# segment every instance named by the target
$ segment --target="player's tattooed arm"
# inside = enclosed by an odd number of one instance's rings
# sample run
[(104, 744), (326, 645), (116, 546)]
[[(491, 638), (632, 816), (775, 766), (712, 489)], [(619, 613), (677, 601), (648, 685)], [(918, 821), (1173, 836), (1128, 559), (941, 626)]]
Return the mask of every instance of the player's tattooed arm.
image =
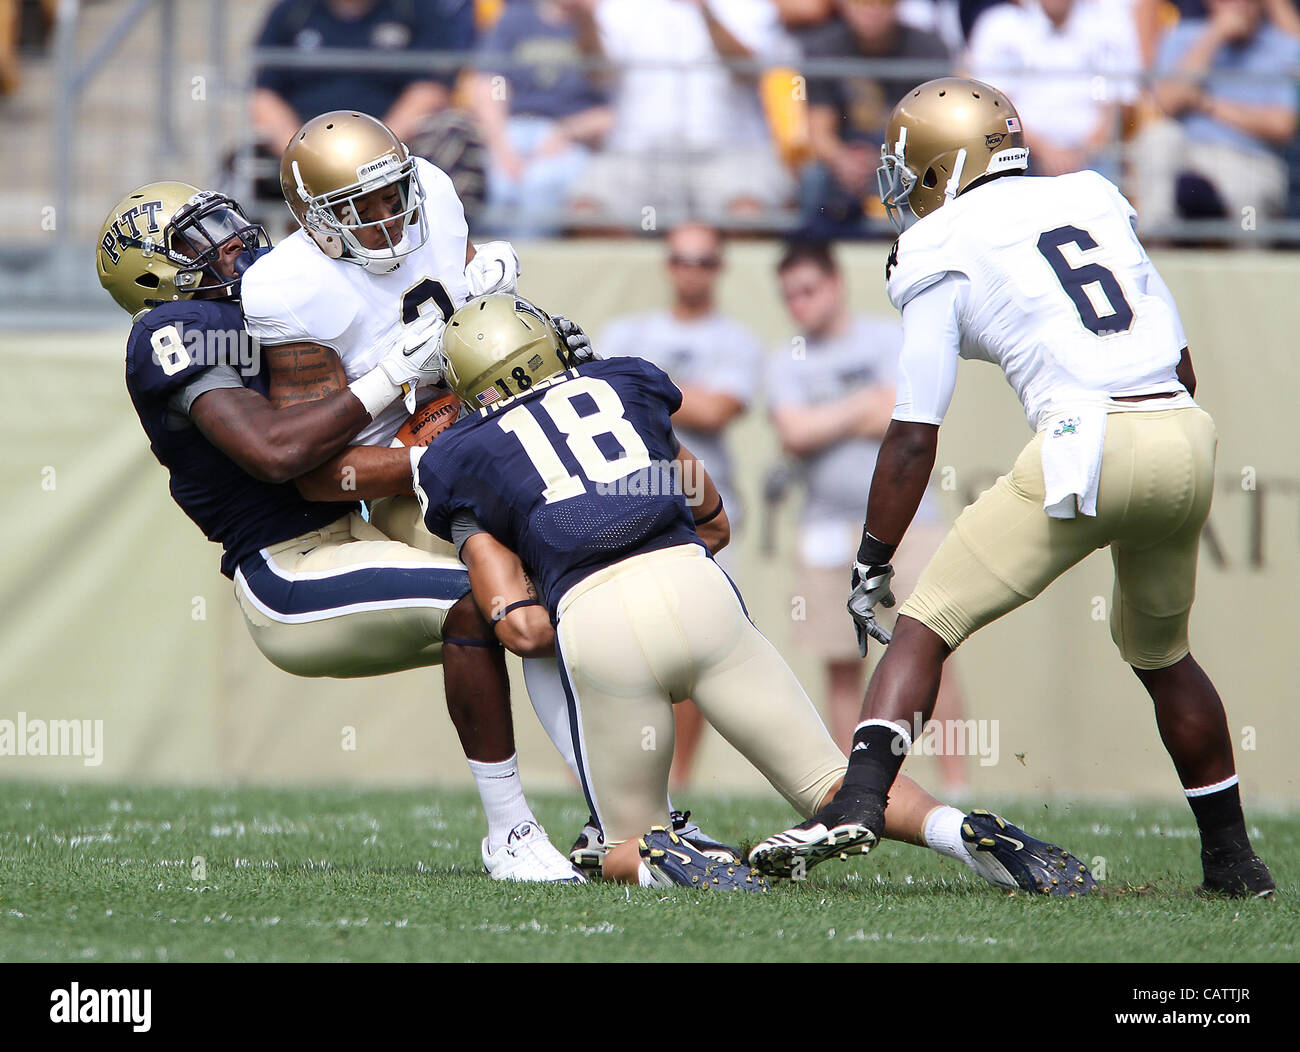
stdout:
[(347, 386), (347, 377), (338, 353), (331, 348), (309, 343), (294, 343), (262, 347), (270, 372), (269, 398), (277, 408), (318, 400)]
[(363, 404), (349, 391), (336, 392), (317, 402), (278, 409), (259, 393), (243, 387), (208, 390), (195, 400), (188, 413), (202, 434), (252, 476), (266, 482), (284, 483), (308, 472), (345, 449), (349, 441), (371, 420)]
[(469, 537), (461, 547), (460, 555), (468, 570), (475, 601), (483, 615), (493, 626), (498, 639), (510, 651), (522, 657), (539, 657), (552, 655), (554, 647), (554, 632), (547, 609), (539, 603), (537, 593), (518, 556), (486, 532), (478, 532)]
[[(332, 449), (327, 457), (316, 461), (312, 469), (298, 474), (294, 479), (304, 499), (316, 501), (345, 501), (368, 500), (412, 493), (409, 458), (405, 449), (363, 446), (355, 446), (342, 450)], [(270, 399), (278, 408), (309, 405), (347, 390), (347, 377), (337, 351), (311, 342), (263, 346), (270, 372)]]
[(704, 466), (686, 446), (680, 446), (675, 462), (691, 514), (696, 523), (696, 533), (714, 555), (725, 547), (730, 541), (730, 524), (721, 496)]

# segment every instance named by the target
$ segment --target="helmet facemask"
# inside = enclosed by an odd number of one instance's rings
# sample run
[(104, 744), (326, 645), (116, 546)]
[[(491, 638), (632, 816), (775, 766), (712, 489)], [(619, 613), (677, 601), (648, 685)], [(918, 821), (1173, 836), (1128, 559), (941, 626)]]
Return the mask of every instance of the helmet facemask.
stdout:
[[(900, 235), (922, 217), (912, 206), (910, 198), (918, 183), (928, 189), (937, 188), (939, 174), (934, 164), (927, 166), (925, 174), (921, 179), (907, 164), (905, 158), (907, 134), (907, 127), (902, 125), (892, 153), (887, 142), (881, 145), (882, 163), (877, 172), (879, 194), (891, 223)], [(967, 154), (965, 148), (956, 150), (952, 166), (952, 172), (946, 183), (939, 204), (947, 203), (958, 195)]]
[[(383, 274), (395, 270), (403, 258), (423, 245), (428, 238), (424, 191), (415, 167), (415, 157), (407, 156), (403, 161), (391, 153), (357, 169), (358, 182), (338, 191), (312, 198), (305, 187), (296, 161), (291, 163), (297, 193), (306, 206), (303, 224), (330, 257), (356, 263), (372, 273)], [(389, 187), (396, 187), (399, 197), (397, 211), (383, 219), (367, 221), (361, 219), (358, 204), (361, 198)], [(384, 244), (378, 249), (365, 248), (358, 234), (372, 229), (380, 230)], [(400, 217), (402, 235), (394, 241), (389, 228)]]
[[(270, 242), (263, 228), (247, 219), (236, 202), (225, 195), (203, 190), (175, 213), (163, 232), (162, 245), (154, 246), (154, 250), (164, 249), (167, 258), (179, 267), (175, 281), (178, 289), (196, 292), (201, 289), (210, 298), (237, 298), (243, 274)], [(233, 238), (238, 238), (244, 250), (233, 259), (233, 276), (223, 275), (220, 265), (223, 249)]]
[(882, 162), (877, 171), (877, 178), (879, 194), (891, 223), (899, 234), (916, 222), (919, 217), (913, 212), (908, 199), (917, 181), (916, 176), (905, 164), (901, 153), (889, 153), (888, 144), (882, 144), (881, 149)]

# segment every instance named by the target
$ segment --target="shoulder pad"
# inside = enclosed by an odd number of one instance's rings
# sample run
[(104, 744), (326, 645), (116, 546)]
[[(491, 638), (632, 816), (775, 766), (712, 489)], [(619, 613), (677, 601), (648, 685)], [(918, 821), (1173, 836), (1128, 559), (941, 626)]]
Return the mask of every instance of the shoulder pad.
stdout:
[(1089, 170), (1073, 174), (1076, 179), (1094, 188), (1110, 201), (1131, 221), (1136, 218), (1137, 212), (1133, 205), (1114, 183), (1099, 173)]
[(934, 214), (926, 217), (902, 233), (892, 247), (886, 262), (886, 282), (888, 295), (894, 307), (901, 310), (915, 295), (941, 280), (949, 272), (963, 272), (963, 267), (957, 259), (955, 239), (950, 235), (950, 225), (942, 213), (947, 209), (941, 208)]
[(239, 308), (229, 301), (181, 301), (161, 305), (147, 313), (133, 327), (128, 340), (126, 371), (128, 386), (140, 394), (155, 397), (167, 396), (209, 368), (227, 364), (240, 366), (249, 348)]
[(241, 280), (241, 300), (248, 331), (262, 343), (277, 344), (296, 342), (328, 343), (337, 339), (351, 325), (358, 311), (357, 297), (338, 272), (336, 267), (352, 265), (328, 259), (309, 239), (306, 233), (299, 231), (253, 263)]
[(427, 200), (428, 222), (431, 236), (435, 231), (440, 238), (457, 235), (468, 237), (468, 226), (464, 212), (464, 206), (450, 177), (441, 169), (425, 158), (417, 157), (415, 168)]
[(630, 355), (597, 361), (590, 364), (600, 367), (591, 372), (595, 375), (623, 376), (635, 384), (639, 384), (653, 397), (661, 399), (669, 406), (669, 414), (675, 413), (680, 407), (682, 397), (679, 389), (665, 371), (646, 359)]

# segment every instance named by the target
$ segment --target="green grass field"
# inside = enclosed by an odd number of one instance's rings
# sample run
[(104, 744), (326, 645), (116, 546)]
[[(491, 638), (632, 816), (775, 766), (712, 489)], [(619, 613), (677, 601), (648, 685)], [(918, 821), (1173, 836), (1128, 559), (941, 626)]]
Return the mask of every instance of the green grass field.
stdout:
[[(477, 850), (483, 823), (473, 793), (50, 787), (0, 783), (0, 961), (394, 961), (413, 960), (624, 961), (1300, 961), (1300, 815), (1251, 814), (1251, 834), (1279, 884), (1272, 902), (1199, 901), (1191, 891), (1201, 875), (1191, 815), (1181, 808), (1019, 803), (1002, 808), (1008, 818), (1065, 845), (1085, 859), (1105, 858), (1105, 894), (1084, 900), (1046, 900), (1000, 892), (930, 852), (891, 843), (854, 863), (825, 863), (801, 883), (783, 884), (765, 896), (682, 891), (673, 894), (605, 885), (560, 888), (495, 883), (482, 874)], [(697, 797), (689, 801), (711, 833), (746, 845), (788, 823), (789, 812), (775, 801)], [(538, 815), (564, 849), (586, 815), (574, 797), (539, 797)]]

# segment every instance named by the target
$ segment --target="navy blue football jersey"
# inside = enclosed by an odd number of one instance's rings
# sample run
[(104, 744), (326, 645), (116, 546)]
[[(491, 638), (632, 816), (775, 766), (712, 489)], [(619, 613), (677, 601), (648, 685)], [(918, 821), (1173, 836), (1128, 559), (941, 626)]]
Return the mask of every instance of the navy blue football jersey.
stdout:
[(170, 472), (170, 494), (209, 539), (224, 546), (221, 571), (230, 578), (240, 560), (261, 548), (322, 527), (358, 507), (351, 503), (317, 503), (302, 499), (293, 483), (275, 484), (256, 480), (207, 440), (187, 416), (168, 405), (171, 397), (212, 366), (227, 364), (237, 368), (245, 386), (264, 395), (269, 391), (269, 370), (246, 334), (240, 307), (228, 301), (187, 301), (169, 302), (150, 311), (133, 326), (128, 342), (125, 373), (128, 390), (156, 458)]
[(621, 358), (588, 363), (537, 383), (534, 389), (481, 410), (449, 427), (418, 461), (417, 490), (430, 531), (449, 540), (451, 519), (460, 510), (470, 511), (488, 532), (519, 555), (553, 617), (563, 592), (589, 574), (633, 555), (699, 541), (674, 462), (678, 448), (669, 417), (681, 406), (681, 394), (664, 372), (640, 358)]

